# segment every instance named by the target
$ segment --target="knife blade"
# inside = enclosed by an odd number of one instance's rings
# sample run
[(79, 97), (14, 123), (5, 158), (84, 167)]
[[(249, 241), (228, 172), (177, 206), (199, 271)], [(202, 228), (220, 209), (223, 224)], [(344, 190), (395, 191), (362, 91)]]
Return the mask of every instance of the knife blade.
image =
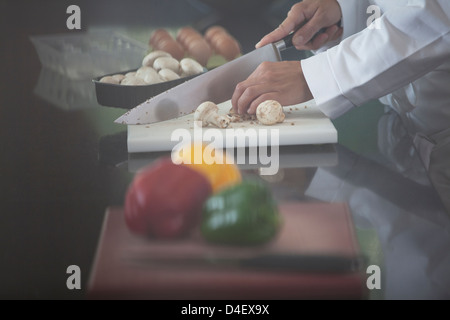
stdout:
[(201, 267), (209, 267), (255, 269), (301, 272), (320, 273), (346, 273), (359, 271), (364, 265), (365, 261), (365, 257), (360, 255), (354, 256), (319, 254), (286, 254), (276, 253), (274, 254), (265, 254), (247, 257), (234, 258), (228, 257), (163, 257), (139, 257), (129, 258), (128, 262), (132, 262), (137, 263), (142, 266), (159, 266), (179, 268), (183, 268), (192, 267), (196, 268)]
[(292, 39), (294, 32), (277, 42), (263, 46), (196, 77), (166, 91), (142, 103), (136, 107), (128, 111), (113, 122), (123, 124), (147, 124), (176, 118), (194, 112), (200, 103), (207, 101), (212, 101), (217, 104), (230, 100), (237, 84), (245, 79), (257, 68), (259, 64), (265, 61), (281, 61), (281, 51), (293, 46)]

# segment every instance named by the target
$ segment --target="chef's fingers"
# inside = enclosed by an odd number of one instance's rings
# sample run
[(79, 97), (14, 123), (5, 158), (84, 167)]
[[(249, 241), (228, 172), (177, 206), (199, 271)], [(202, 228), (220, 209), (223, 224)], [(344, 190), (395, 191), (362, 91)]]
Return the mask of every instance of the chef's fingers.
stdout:
[(305, 21), (307, 21), (300, 29), (295, 32), (292, 42), (297, 49), (305, 45), (309, 42), (325, 28), (328, 28), (338, 23), (341, 19), (342, 15), (339, 3), (335, 0), (318, 0), (314, 1), (305, 1), (305, 6), (303, 14), (305, 15)]
[(240, 98), (245, 91), (247, 87), (247, 83), (248, 83), (250, 78), (247, 78), (247, 79), (237, 84), (233, 93), (231, 100), (232, 103), (232, 107), (235, 113), (240, 113), (241, 111), (245, 113), (246, 111), (242, 105), (240, 106), (238, 102)]
[(237, 84), (233, 93), (231, 101), (234, 111), (240, 114), (245, 114), (247, 111), (248, 105), (243, 104), (242, 99), (241, 101), (242, 96), (249, 87), (259, 84), (268, 82), (268, 78), (267, 71), (272, 63), (268, 62), (263, 62), (257, 67), (247, 79)]
[(312, 40), (304, 46), (302, 46), (302, 50), (316, 50), (323, 46), (326, 42), (331, 41), (336, 39), (342, 35), (342, 28), (340, 28), (336, 25), (334, 25), (328, 28), (322, 33), (317, 34)]
[(301, 26), (295, 33), (293, 40), (293, 43), (297, 48), (305, 45), (312, 40), (315, 35), (323, 28), (326, 28), (338, 23), (342, 16), (342, 15), (339, 3), (335, 0), (304, 0), (292, 6), (292, 7), (288, 13), (287, 17), (278, 28), (265, 36), (255, 45), (258, 48), (269, 43), (276, 42)]
[(278, 28), (274, 30), (265, 36), (257, 43), (255, 47), (258, 48), (270, 43), (273, 43), (281, 39), (289, 34), (306, 21), (305, 9), (306, 5), (302, 2), (300, 2), (292, 6), (285, 19), (278, 27)]
[(256, 112), (257, 107), (263, 102), (267, 100), (279, 100), (279, 94), (276, 92), (268, 92), (263, 94), (262, 94), (252, 101), (247, 111), (248, 114), (255, 114)]
[(331, 36), (330, 37), (330, 41), (335, 40), (341, 37), (343, 33), (343, 29), (342, 27), (338, 27), (338, 28), (335, 33)]
[(321, 35), (321, 30), (325, 27), (329, 27), (323, 23), (320, 16), (316, 16), (316, 15), (297, 31), (295, 33), (292, 40), (293, 45), (298, 49), (300, 48), (309, 42), (317, 35)]
[(251, 104), (255, 99), (261, 95), (272, 91), (270, 84), (266, 83), (258, 83), (252, 79), (248, 79), (250, 80), (243, 83), (241, 83), (238, 89), (240, 93), (236, 100), (237, 110), (239, 114), (244, 114), (249, 113), (249, 108)]
[(262, 38), (254, 47), (259, 48), (267, 44), (276, 42), (286, 36), (295, 29), (296, 24), (294, 20), (289, 18), (286, 18), (279, 26), (279, 27)]

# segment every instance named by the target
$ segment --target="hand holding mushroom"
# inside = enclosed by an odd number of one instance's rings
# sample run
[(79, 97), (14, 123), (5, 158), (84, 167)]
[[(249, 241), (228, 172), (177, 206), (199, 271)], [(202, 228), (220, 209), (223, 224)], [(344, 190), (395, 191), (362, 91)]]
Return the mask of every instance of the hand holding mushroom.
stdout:
[(232, 123), (233, 122), (240, 122), (248, 120), (252, 121), (256, 118), (260, 124), (267, 125), (271, 125), (283, 122), (285, 118), (285, 116), (282, 105), (278, 101), (274, 100), (266, 100), (259, 104), (256, 110), (256, 115), (246, 113), (241, 115), (236, 113), (234, 109), (231, 108), (228, 115)]
[[(242, 122), (248, 120), (254, 120), (254, 115), (248, 115), (248, 117), (241, 116), (233, 113), (233, 108), (228, 115), (220, 115), (218, 106), (214, 103), (210, 101), (206, 101), (199, 105), (194, 114), (194, 121), (201, 121), (203, 127), (207, 126), (211, 124), (219, 128), (227, 128), (231, 122)], [(266, 100), (258, 105), (256, 112), (256, 117), (260, 124), (267, 125), (271, 125), (283, 122), (285, 118), (285, 116), (282, 105), (277, 100)]]

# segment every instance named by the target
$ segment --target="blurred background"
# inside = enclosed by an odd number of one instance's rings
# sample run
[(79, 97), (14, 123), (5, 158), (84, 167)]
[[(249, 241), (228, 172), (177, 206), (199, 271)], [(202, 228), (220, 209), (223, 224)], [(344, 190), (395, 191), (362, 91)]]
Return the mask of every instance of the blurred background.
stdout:
[[(92, 78), (124, 68), (134, 68), (149, 47), (148, 40), (156, 28), (164, 28), (174, 33), (182, 27), (190, 26), (203, 33), (211, 25), (222, 25), (240, 43), (243, 54), (250, 52), (261, 38), (280, 24), (295, 1), (291, 0), (90, 0), (75, 1), (59, 0), (1, 0), (0, 5), (1, 72), (0, 91), (0, 240), (0, 299), (79, 299), (85, 297), (85, 289), (103, 222), (105, 207), (122, 205), (124, 195), (136, 169), (157, 156), (128, 156), (126, 143), (127, 135), (126, 127), (112, 122), (124, 113), (123, 109), (100, 106), (97, 101)], [(344, 201), (349, 203), (353, 211), (360, 243), (372, 263), (382, 265), (383, 256), (389, 256), (388, 275), (391, 286), (385, 296), (396, 298), (448, 297), (448, 246), (449, 220), (412, 144), (395, 113), (387, 113), (379, 101), (372, 101), (333, 121), (339, 133), (339, 145), (294, 147), (284, 150), (285, 159), (292, 161), (269, 181), (278, 200)], [(448, 192), (448, 148), (441, 148), (442, 155), (434, 160), (439, 166), (429, 167), (435, 184), (440, 179), (442, 199)], [(83, 290), (71, 291), (66, 288), (66, 267), (74, 263), (82, 269)], [(69, 15), (66, 11), (71, 4), (79, 6), (81, 14), (81, 30), (68, 30), (66, 23)], [(284, 59), (300, 59), (311, 54), (290, 49), (284, 52)], [(384, 292), (373, 292), (374, 298), (383, 297)]]
[[(127, 160), (126, 139), (126, 127), (114, 124), (113, 120), (123, 113), (123, 109), (103, 107), (97, 103), (92, 78), (130, 65), (103, 64), (106, 57), (127, 58), (131, 51), (119, 51), (125, 47), (146, 50), (151, 33), (158, 27), (174, 31), (184, 26), (191, 26), (201, 31), (213, 24), (222, 24), (241, 43), (243, 53), (252, 50), (256, 42), (284, 17), (292, 1), (253, 1), (145, 0), (123, 1), (116, 0), (76, 1), (56, 0), (22, 1), (2, 0), (0, 4), (1, 73), (0, 90), (0, 143), (2, 150), (0, 161), (0, 298), (40, 299), (65, 298), (82, 298), (96, 248), (105, 208), (111, 205), (121, 205), (126, 188), (133, 175), (127, 170), (117, 170), (117, 165)], [(78, 264), (82, 271), (83, 287), (81, 291), (68, 291), (65, 285), (67, 265)], [(81, 30), (68, 30), (66, 23), (69, 15), (66, 11), (71, 4), (80, 7)], [(110, 33), (118, 33), (117, 41), (110, 43)], [(88, 36), (93, 33), (106, 36)]]

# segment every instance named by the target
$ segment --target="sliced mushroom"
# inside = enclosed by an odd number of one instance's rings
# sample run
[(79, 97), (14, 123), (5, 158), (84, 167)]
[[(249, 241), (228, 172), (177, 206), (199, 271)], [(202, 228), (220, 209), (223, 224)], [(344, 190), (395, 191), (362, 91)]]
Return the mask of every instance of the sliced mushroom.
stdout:
[(149, 54), (145, 56), (142, 62), (142, 66), (147, 66), (152, 67), (154, 63), (155, 60), (160, 57), (171, 57), (171, 55), (167, 52), (160, 50), (156, 50), (149, 53)]
[(159, 57), (154, 61), (153, 68), (157, 71), (161, 70), (162, 69), (169, 69), (173, 71), (178, 74), (180, 74), (180, 65), (179, 61), (172, 57)]
[(203, 72), (203, 67), (200, 63), (195, 60), (191, 58), (185, 58), (180, 61), (180, 65), (182, 73), (182, 76), (190, 76), (198, 74)]
[(230, 120), (227, 116), (221, 115), (217, 112), (219, 111), (218, 106), (214, 103), (210, 101), (206, 101), (199, 105), (194, 113), (194, 121), (201, 121), (202, 127), (206, 127), (210, 124), (215, 126), (219, 128), (225, 128), (229, 126)]
[(235, 112), (233, 108), (232, 107), (229, 111), (228, 116), (229, 117), (231, 122), (239, 122), (256, 120), (256, 115), (252, 114), (248, 114), (246, 113), (241, 115)]
[(266, 100), (258, 105), (256, 111), (256, 115), (259, 122), (264, 125), (272, 125), (278, 123), (283, 122), (285, 118), (285, 114), (284, 114), (282, 105), (278, 101), (274, 100)]

